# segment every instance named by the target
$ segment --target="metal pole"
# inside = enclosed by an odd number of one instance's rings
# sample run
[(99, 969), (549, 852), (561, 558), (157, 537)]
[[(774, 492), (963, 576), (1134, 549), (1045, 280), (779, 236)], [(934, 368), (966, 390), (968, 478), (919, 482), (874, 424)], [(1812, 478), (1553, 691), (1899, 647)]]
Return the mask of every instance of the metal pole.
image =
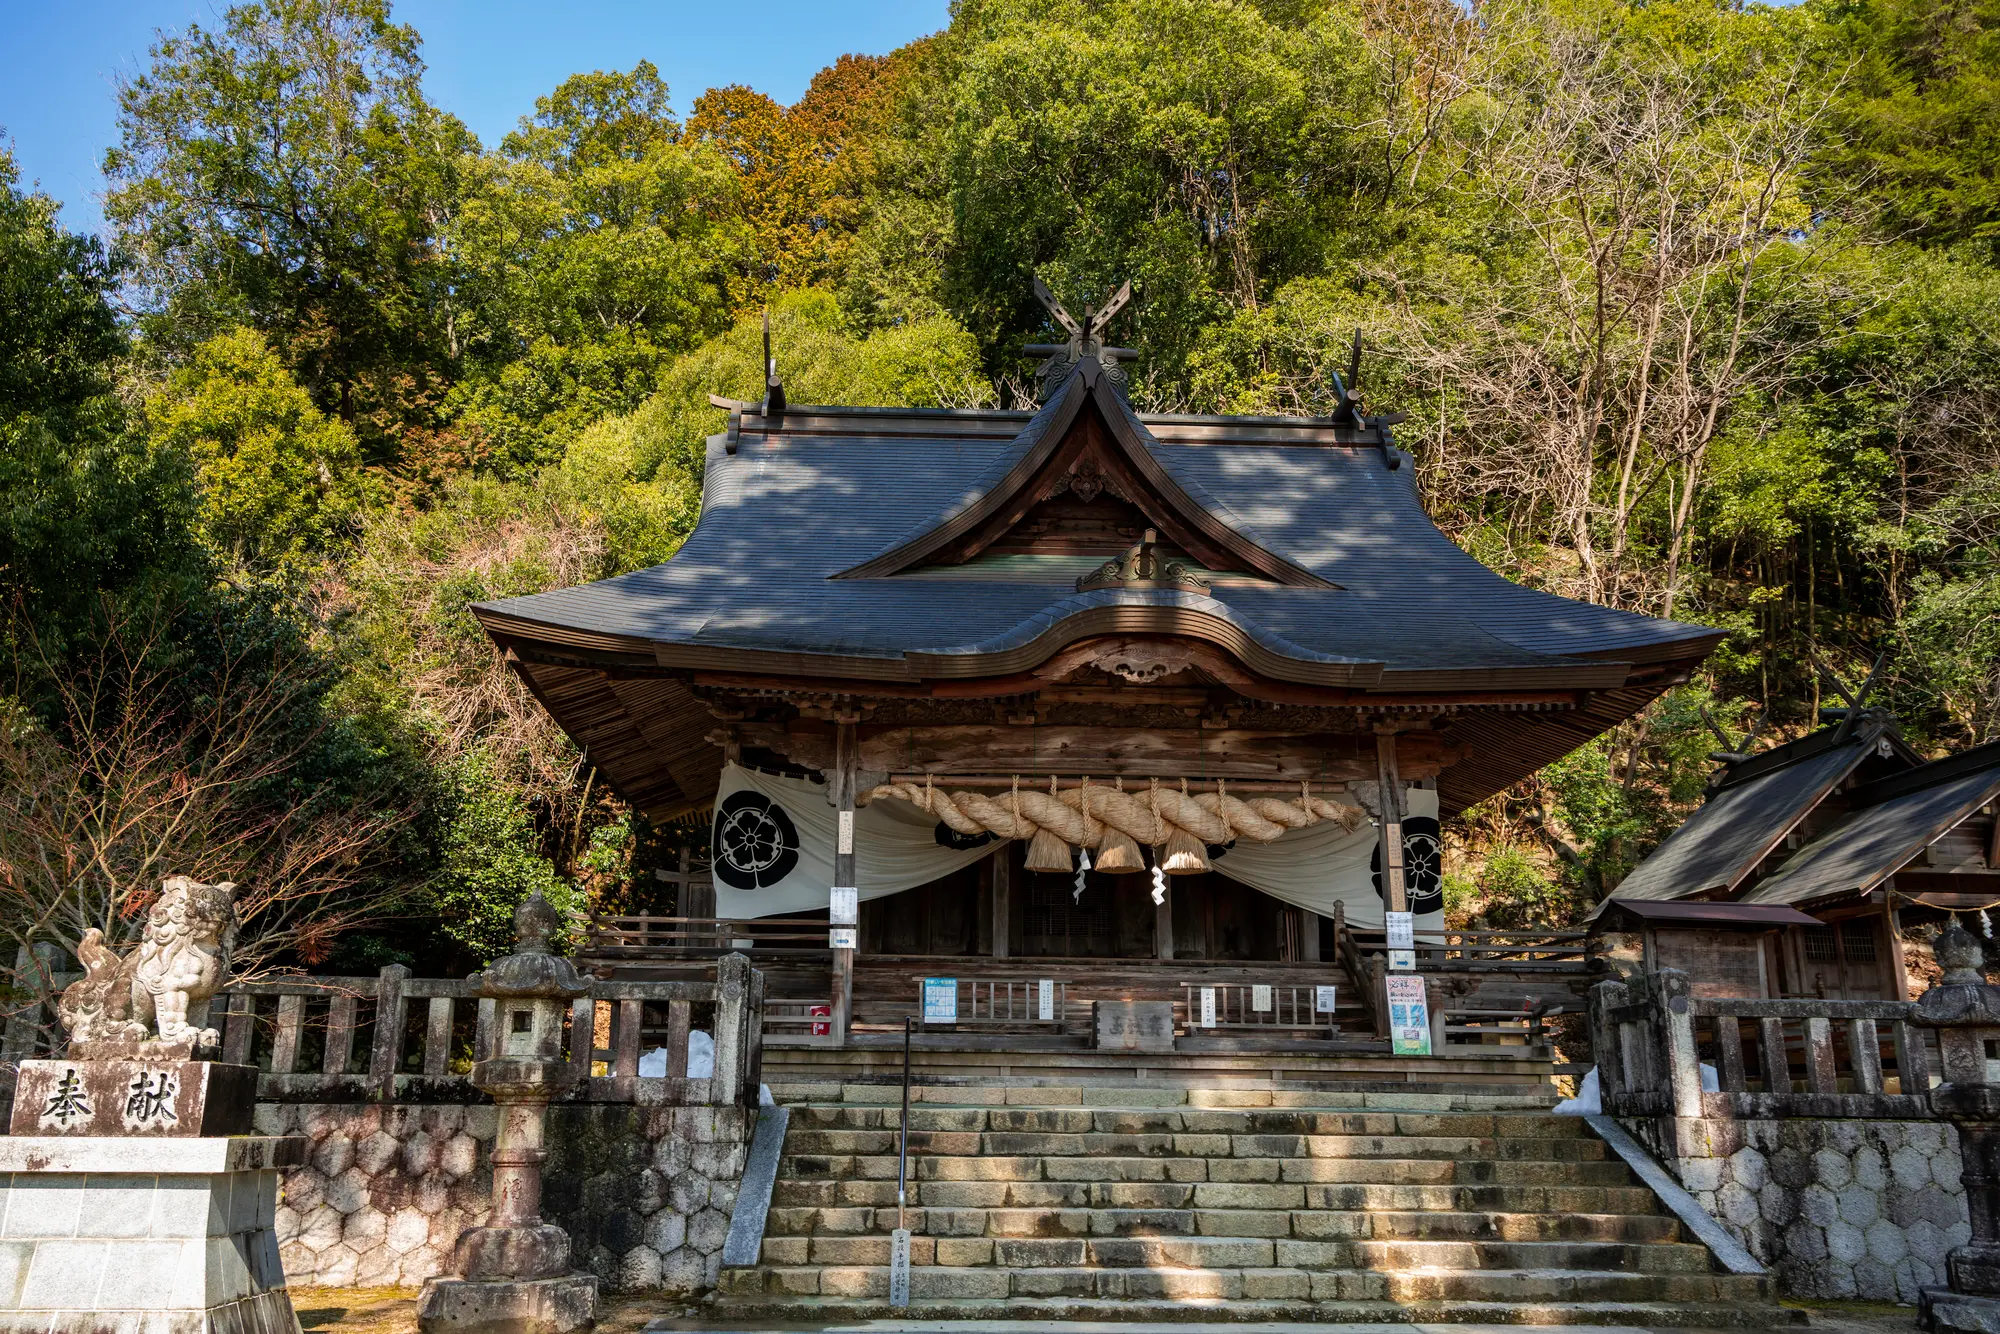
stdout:
[(901, 1115), (899, 1145), (898, 1194), (898, 1229), (905, 1227), (907, 1157), (911, 1062), (911, 1037), (914, 1019), (906, 1015), (903, 1056), (903, 1069)]
[(910, 1235), (906, 1223), (908, 1124), (910, 1077), (910, 1052), (913, 1017), (905, 1016), (904, 1066), (898, 1172), (898, 1225), (892, 1234), (890, 1265), (889, 1299), (892, 1309), (906, 1309), (910, 1301)]

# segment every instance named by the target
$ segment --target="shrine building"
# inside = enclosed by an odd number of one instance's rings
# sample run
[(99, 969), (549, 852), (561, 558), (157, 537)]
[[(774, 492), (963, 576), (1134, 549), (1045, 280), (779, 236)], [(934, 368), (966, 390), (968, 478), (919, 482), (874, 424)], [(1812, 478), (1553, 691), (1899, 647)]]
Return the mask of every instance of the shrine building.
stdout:
[[(1282, 1013), (1287, 982), (1333, 985), (1337, 1013), (1293, 1012), (1284, 1042), (1379, 1037), (1384, 909), (1411, 911), (1429, 972), (1466, 974), (1448, 993), (1464, 1009), (1506, 1013), (1575, 995), (1584, 966), (1580, 937), (1444, 931), (1437, 824), (1606, 731), (1688, 676), (1723, 632), (1581, 603), (1508, 581), (1456, 546), (1424, 512), (1413, 458), (1343, 384), (1334, 416), (1151, 415), (1134, 410), (1120, 362), (1134, 355), (1102, 341), (1118, 298), (1078, 322), (1049, 302), (1069, 341), (1047, 348), (1036, 411), (792, 405), (773, 371), (764, 402), (731, 404), (726, 430), (708, 439), (700, 521), (667, 564), (583, 586), (474, 607), (507, 660), (615, 790), (657, 823), (713, 815), (713, 864), (683, 863), (673, 915), (601, 921), (586, 951), (603, 975), (635, 975), (724, 949), (749, 947), (778, 1002), (799, 1001), (802, 1037), (837, 1045), (911, 1012), (922, 979), (948, 973), (972, 986), (960, 1018), (1015, 1005), (1014, 987), (1058, 986), (1059, 1007), (1107, 997), (1168, 999), (1193, 1038), (1195, 985), (1225, 987), (1214, 1039), (1242, 1043)], [(1047, 1000), (992, 1017), (1046, 1020)]]

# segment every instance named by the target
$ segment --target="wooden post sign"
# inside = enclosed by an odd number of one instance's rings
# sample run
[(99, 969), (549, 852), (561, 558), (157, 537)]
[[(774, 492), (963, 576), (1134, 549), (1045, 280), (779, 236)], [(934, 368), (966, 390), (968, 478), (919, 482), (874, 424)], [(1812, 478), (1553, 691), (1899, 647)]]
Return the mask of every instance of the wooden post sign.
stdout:
[(892, 1231), (889, 1284), (889, 1305), (895, 1309), (906, 1309), (910, 1301), (911, 1232), (907, 1228), (899, 1227)]
[(1414, 954), (1414, 913), (1392, 910), (1385, 913), (1386, 940), (1390, 970), (1409, 971), (1415, 969)]

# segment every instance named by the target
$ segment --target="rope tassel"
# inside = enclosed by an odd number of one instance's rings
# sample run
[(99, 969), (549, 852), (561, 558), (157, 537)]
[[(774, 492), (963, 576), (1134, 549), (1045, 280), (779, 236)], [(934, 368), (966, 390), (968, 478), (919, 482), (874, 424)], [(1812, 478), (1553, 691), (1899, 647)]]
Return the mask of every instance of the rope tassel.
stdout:
[(928, 812), (958, 834), (1029, 840), (1026, 869), (1060, 874), (1073, 869), (1072, 849), (1097, 849), (1096, 867), (1107, 873), (1138, 871), (1145, 866), (1141, 846), (1159, 849), (1154, 868), (1174, 875), (1209, 870), (1205, 845), (1223, 845), (1240, 839), (1270, 843), (1288, 831), (1331, 820), (1352, 832), (1366, 819), (1360, 808), (1314, 795), (1304, 783), (1297, 799), (1258, 796), (1245, 800), (1228, 795), (1219, 782), (1215, 791), (1197, 794), (1161, 787), (1155, 779), (1141, 796), (1087, 782), (1064, 792), (1051, 776), (1047, 792), (1020, 789), (1018, 777), (1011, 792), (997, 798), (978, 792), (937, 789), (928, 776), (923, 784), (903, 782), (875, 786), (868, 798), (894, 797)]

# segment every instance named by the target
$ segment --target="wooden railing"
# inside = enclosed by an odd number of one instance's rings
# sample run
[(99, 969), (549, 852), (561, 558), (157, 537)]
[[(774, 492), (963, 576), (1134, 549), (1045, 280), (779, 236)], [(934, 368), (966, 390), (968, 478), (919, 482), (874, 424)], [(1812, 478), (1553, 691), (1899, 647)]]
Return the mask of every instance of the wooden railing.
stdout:
[(1462, 1051), (1483, 1047), (1524, 1047), (1524, 1054), (1539, 1057), (1552, 1055), (1552, 1046), (1546, 1021), (1548, 1009), (1545, 1003), (1538, 1002), (1524, 1010), (1506, 1010), (1461, 1008), (1447, 1004), (1438, 1011), (1433, 1023), (1433, 1049), (1456, 1048)]
[[(1049, 1028), (1060, 1033), (1067, 1025), (1069, 1018), (1068, 986), (1064, 980), (1048, 979), (1049, 1005), (1045, 1015), (1041, 1005), (1042, 980), (958, 978), (957, 1024), (975, 1026), (1024, 1026)], [(918, 1000), (918, 1016), (921, 1023), (921, 991)]]
[[(1183, 998), (1179, 1008), (1182, 1027), (1189, 1034), (1225, 1031), (1291, 1031), (1305, 1033), (1317, 1030), (1323, 1036), (1339, 1036), (1337, 1016), (1331, 1010), (1321, 1011), (1315, 1006), (1321, 984), (1257, 983), (1216, 983), (1189, 981), (1181, 983)], [(1325, 986), (1338, 988), (1331, 976)], [(1213, 1022), (1206, 1022), (1212, 1010)]]
[[(1416, 933), (1415, 952), (1419, 971), (1473, 971), (1524, 974), (1576, 974), (1586, 972), (1586, 933), (1567, 931), (1487, 931), (1421, 930)], [(1386, 950), (1386, 935), (1382, 930), (1351, 930), (1357, 951), (1375, 952)]]
[[(1591, 990), (1591, 1027), (1604, 1109), (1609, 1115), (1760, 1118), (1803, 1117), (1921, 1118), (1931, 1116), (1928, 1096), (1937, 1064), (1934, 1032), (1916, 1023), (1913, 1005), (1903, 1001), (1708, 998), (1691, 995), (1687, 974), (1669, 968), (1628, 983), (1604, 982)], [(1713, 1068), (1716, 1090), (1703, 1089), (1703, 1065)]]
[[(231, 984), (211, 1001), (209, 1023), (223, 1033), (223, 1061), (260, 1067), (259, 1098), (276, 1101), (475, 1101), (482, 1097), (469, 1083), (470, 1066), (490, 1050), (496, 1002), (481, 998), (471, 980), (418, 978), (394, 964), (375, 976), (281, 978)], [(739, 954), (719, 959), (713, 980), (658, 982), (592, 981), (588, 995), (571, 1004), (562, 1050), (577, 1079), (571, 1100), (719, 1105), (754, 1099), (761, 1069), (764, 978)], [(52, 1054), (61, 1037), (39, 1002), (29, 1002), (8, 1021), (8, 1060)], [(688, 1077), (691, 1033), (706, 1031), (714, 1043), (713, 1073), (705, 1077)], [(648, 1044), (666, 1049), (666, 1076), (641, 1078), (639, 1061)], [(52, 995), (70, 978), (54, 975)]]
[(826, 919), (733, 919), (636, 915), (593, 918), (578, 957), (589, 960), (623, 960), (700, 958), (735, 952), (753, 955), (830, 955)]

